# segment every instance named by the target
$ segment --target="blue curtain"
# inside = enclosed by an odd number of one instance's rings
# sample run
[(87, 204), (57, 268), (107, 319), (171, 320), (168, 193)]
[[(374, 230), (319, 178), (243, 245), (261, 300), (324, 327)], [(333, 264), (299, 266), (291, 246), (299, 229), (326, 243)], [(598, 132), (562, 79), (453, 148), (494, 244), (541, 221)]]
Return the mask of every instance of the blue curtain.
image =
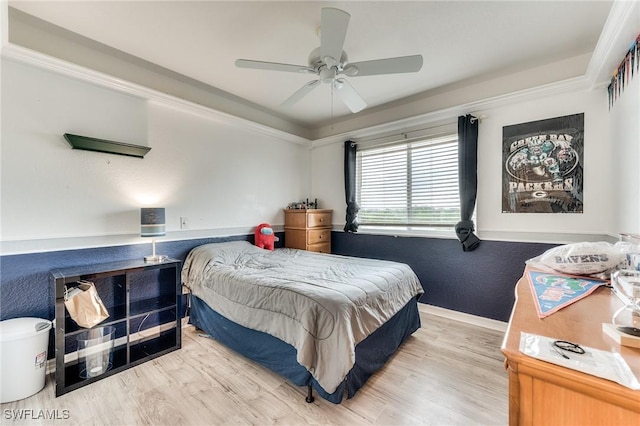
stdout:
[(357, 232), (358, 228), (357, 215), (359, 207), (356, 201), (356, 154), (357, 146), (355, 142), (351, 141), (346, 141), (344, 144), (344, 170), (345, 192), (345, 197), (347, 206), (346, 211), (346, 224), (344, 228), (344, 232)]
[(477, 118), (470, 115), (458, 116), (458, 157), (459, 179), (459, 188), (461, 215), (461, 219), (456, 225), (455, 230), (458, 238), (462, 244), (463, 251), (471, 251), (477, 248), (480, 244), (480, 239), (472, 232), (475, 230), (473, 221), (471, 220), (475, 207), (477, 191), (477, 153), (478, 131), (478, 122)]

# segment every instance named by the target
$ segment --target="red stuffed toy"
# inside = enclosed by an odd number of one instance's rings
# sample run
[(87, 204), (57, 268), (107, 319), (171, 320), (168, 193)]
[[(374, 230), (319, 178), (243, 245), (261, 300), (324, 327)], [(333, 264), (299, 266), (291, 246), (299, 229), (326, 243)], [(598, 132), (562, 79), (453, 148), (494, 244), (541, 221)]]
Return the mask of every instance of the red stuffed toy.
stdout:
[(254, 243), (257, 247), (269, 250), (274, 250), (274, 242), (278, 240), (278, 239), (275, 235), (273, 230), (270, 225), (266, 223), (261, 223), (263, 224), (258, 225), (255, 231), (255, 241)]

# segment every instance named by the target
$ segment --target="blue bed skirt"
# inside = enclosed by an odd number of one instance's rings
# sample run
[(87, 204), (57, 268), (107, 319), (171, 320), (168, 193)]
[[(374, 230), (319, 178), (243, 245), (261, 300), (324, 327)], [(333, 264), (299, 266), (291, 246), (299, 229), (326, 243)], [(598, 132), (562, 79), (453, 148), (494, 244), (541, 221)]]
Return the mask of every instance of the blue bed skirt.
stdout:
[(339, 387), (331, 394), (325, 391), (304, 367), (296, 362), (296, 349), (287, 343), (266, 333), (247, 328), (229, 320), (210, 308), (202, 299), (191, 296), (191, 310), (189, 323), (207, 332), (210, 336), (244, 356), (283, 376), (298, 386), (312, 386), (321, 397), (333, 403), (340, 404), (345, 392), (349, 399), (363, 386), (369, 377), (383, 365), (406, 339), (421, 326), (417, 305), (417, 298), (414, 298), (386, 323), (356, 346), (355, 354), (356, 358), (355, 364)]

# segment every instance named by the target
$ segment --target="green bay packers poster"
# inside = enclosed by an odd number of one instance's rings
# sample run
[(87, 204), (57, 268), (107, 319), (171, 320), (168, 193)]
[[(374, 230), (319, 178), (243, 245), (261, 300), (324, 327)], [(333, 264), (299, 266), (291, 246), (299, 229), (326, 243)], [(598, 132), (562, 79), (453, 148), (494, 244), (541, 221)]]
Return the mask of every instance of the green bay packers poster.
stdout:
[(502, 213), (583, 213), (583, 160), (584, 138), (584, 113), (502, 127), (503, 129), (503, 170)]

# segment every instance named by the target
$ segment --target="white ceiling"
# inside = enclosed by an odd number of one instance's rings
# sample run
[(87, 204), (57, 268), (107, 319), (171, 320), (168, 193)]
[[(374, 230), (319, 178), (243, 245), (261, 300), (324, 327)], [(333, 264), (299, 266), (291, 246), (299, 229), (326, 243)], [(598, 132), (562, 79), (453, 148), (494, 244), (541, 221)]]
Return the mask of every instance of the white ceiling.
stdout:
[(608, 1), (352, 1), (330, 2), (302, 1), (115, 1), (8, 1), (12, 7), (81, 35), (224, 91), (264, 108), (299, 125), (311, 128), (326, 124), (330, 119), (352, 114), (336, 99), (332, 104), (330, 86), (322, 85), (291, 109), (283, 109), (278, 105), (315, 76), (300, 74), (235, 68), (234, 61), (239, 58), (306, 65), (309, 53), (319, 45), (318, 31), (321, 7), (331, 6), (347, 11), (351, 17), (344, 48), (352, 62), (418, 54), (424, 56), (424, 66), (419, 73), (348, 78), (371, 108), (399, 102), (403, 98), (419, 96), (444, 86), (454, 87), (470, 80), (479, 81), (589, 53), (594, 50), (612, 4)]

